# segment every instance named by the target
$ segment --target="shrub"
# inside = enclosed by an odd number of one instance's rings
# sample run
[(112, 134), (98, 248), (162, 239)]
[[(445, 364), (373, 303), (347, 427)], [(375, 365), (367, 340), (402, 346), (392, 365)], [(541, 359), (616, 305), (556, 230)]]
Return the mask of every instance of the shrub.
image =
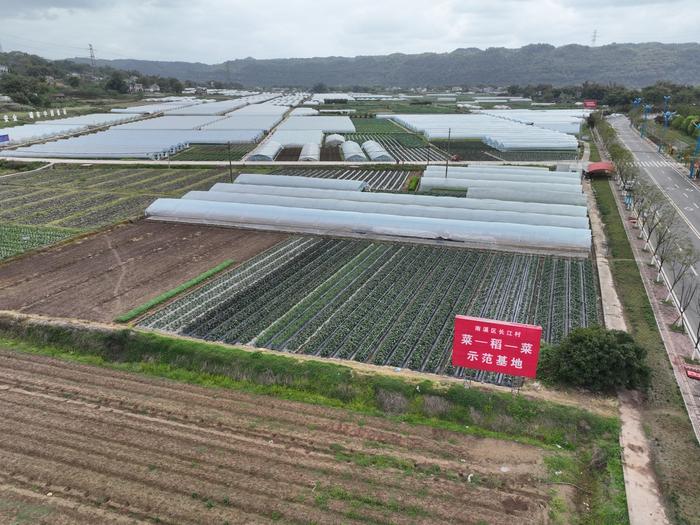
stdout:
[(548, 346), (543, 348), (538, 372), (543, 379), (566, 385), (585, 388), (592, 391), (609, 392), (619, 388), (638, 388), (647, 386), (649, 378), (649, 370), (645, 363), (646, 349), (635, 342), (628, 333), (616, 330), (607, 330), (598, 326), (574, 329), (558, 346)]

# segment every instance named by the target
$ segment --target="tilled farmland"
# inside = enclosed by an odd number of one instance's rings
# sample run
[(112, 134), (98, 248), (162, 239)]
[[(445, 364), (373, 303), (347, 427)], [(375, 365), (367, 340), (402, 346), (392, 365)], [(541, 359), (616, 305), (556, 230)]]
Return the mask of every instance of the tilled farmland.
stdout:
[[(120, 314), (194, 277), (229, 258), (239, 264), (285, 239), (287, 235), (218, 228), (206, 228), (190, 225), (168, 224), (141, 221), (135, 224), (123, 225), (80, 240), (19, 259), (0, 266), (0, 308), (61, 317), (72, 317), (100, 321), (111, 321)], [(26, 232), (26, 227), (21, 227), (20, 232)]]
[(463, 369), (454, 369), (450, 363), (454, 315), (462, 314), (542, 325), (544, 340), (555, 343), (574, 328), (598, 323), (596, 283), (589, 260), (363, 241), (297, 237), (278, 245), (167, 306), (141, 322), (142, 326), (226, 343), (245, 343), (284, 351), (359, 361), (429, 372), (463, 375)]
[(3, 424), (3, 438), (0, 442), (0, 521), (10, 523), (19, 517), (41, 524), (147, 523), (216, 524), (284, 522), (289, 523), (446, 523), (532, 524), (546, 522), (550, 499), (559, 486), (545, 484), (544, 450), (509, 441), (482, 438), (321, 407), (231, 391), (190, 386), (0, 349), (0, 412)]

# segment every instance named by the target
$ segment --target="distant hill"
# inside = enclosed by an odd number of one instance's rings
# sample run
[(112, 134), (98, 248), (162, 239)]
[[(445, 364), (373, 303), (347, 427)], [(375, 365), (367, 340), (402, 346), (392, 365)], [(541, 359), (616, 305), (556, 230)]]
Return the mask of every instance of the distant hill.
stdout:
[[(647, 86), (661, 80), (682, 84), (700, 84), (700, 43), (675, 44), (642, 43), (638, 44), (613, 44), (596, 47), (569, 45), (557, 47), (545, 44), (529, 45), (518, 49), (492, 48), (484, 50), (473, 48), (458, 49), (449, 53), (397, 54), (375, 56), (298, 58), (258, 60), (251, 58), (233, 60), (213, 65), (201, 63), (134, 60), (100, 60), (99, 65), (198, 82), (210, 81), (238, 82), (246, 86), (311, 86), (319, 82), (332, 86), (351, 85), (415, 87), (419, 86), (540, 84), (569, 85), (585, 82), (618, 83), (631, 87)], [(86, 59), (73, 59), (82, 63)]]

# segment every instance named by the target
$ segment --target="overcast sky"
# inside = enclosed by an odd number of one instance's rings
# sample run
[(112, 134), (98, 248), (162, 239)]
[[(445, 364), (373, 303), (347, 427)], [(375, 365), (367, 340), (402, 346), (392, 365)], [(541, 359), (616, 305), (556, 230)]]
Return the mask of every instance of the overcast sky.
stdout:
[(597, 46), (614, 42), (697, 42), (697, 23), (700, 13), (698, 0), (422, 0), (354, 0), (347, 2), (290, 0), (0, 0), (0, 43), (5, 51), (20, 50), (51, 58), (87, 56), (87, 43), (93, 43), (98, 59), (128, 58), (193, 61), (218, 63), (227, 59), (326, 56), (335, 55), (348, 56), (391, 53), (446, 52), (461, 47), (518, 47), (531, 43), (549, 43), (556, 45), (574, 43), (590, 45), (594, 28), (598, 31)]

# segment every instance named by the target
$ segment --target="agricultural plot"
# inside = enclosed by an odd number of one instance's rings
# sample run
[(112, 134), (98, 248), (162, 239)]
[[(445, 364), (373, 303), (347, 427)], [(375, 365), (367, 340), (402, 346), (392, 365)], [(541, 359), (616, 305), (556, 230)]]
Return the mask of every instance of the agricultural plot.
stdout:
[(501, 157), (502, 153), (479, 140), (460, 140), (447, 142), (447, 140), (434, 140), (430, 142), (437, 148), (452, 155), (458, 155), (462, 160), (483, 161), (506, 160)]
[(230, 160), (235, 161), (240, 160), (256, 146), (256, 144), (232, 144), (230, 148), (225, 144), (195, 144), (173, 156), (173, 160), (204, 161), (225, 161)]
[(373, 170), (351, 169), (319, 168), (282, 168), (273, 172), (273, 174), (300, 176), (305, 176), (310, 177), (349, 180), (359, 180), (367, 182), (371, 190), (398, 191), (402, 189), (412, 172), (403, 170)]
[(283, 351), (346, 359), (436, 373), (464, 376), (464, 370), (452, 368), (450, 362), (454, 314), (463, 314), (543, 325), (545, 341), (557, 342), (573, 328), (598, 323), (597, 292), (590, 261), (540, 256), (349, 240), (298, 237), (281, 244), (164, 308), (142, 321), (142, 326), (226, 343), (245, 343)]
[(543, 447), (394, 421), (350, 411), (229, 390), (189, 385), (2, 349), (0, 415), (4, 423), (0, 449), (0, 523), (78, 525), (142, 523), (199, 524), (287, 523), (406, 524), (484, 523), (505, 525), (546, 523), (555, 494), (574, 505), (564, 491), (548, 483), (550, 453)]
[[(88, 231), (142, 215), (145, 208), (159, 196), (178, 196), (189, 190), (209, 189), (215, 182), (229, 181), (228, 171), (220, 169), (165, 169), (102, 167), (96, 166), (70, 166), (66, 165), (28, 173), (22, 173), (0, 179), (0, 227), (8, 231), (21, 231), (21, 226), (33, 226), (3, 251), (15, 255), (17, 249), (24, 250), (53, 243), (81, 231)], [(25, 242), (20, 240), (25, 237), (30, 238)]]
[[(139, 221), (133, 224), (114, 227), (76, 242), (26, 256), (0, 265), (0, 310), (14, 310), (28, 313), (110, 322), (118, 316), (201, 274), (220, 262), (231, 259), (238, 265), (289, 237), (283, 234), (201, 226)], [(75, 234), (75, 230), (0, 225), (0, 255), (7, 257), (42, 244), (49, 244)]]
[(70, 237), (76, 234), (76, 230), (53, 228), (37, 227), (22, 225), (16, 225), (4, 223), (0, 223), (0, 260), (22, 253), (26, 251), (55, 243)]
[(447, 159), (447, 153), (431, 145), (420, 137), (416, 135), (408, 133), (376, 134), (356, 133), (346, 135), (347, 140), (352, 140), (361, 144), (368, 140), (373, 140), (379, 143), (397, 160), (403, 162), (407, 161), (420, 162), (439, 162)]

